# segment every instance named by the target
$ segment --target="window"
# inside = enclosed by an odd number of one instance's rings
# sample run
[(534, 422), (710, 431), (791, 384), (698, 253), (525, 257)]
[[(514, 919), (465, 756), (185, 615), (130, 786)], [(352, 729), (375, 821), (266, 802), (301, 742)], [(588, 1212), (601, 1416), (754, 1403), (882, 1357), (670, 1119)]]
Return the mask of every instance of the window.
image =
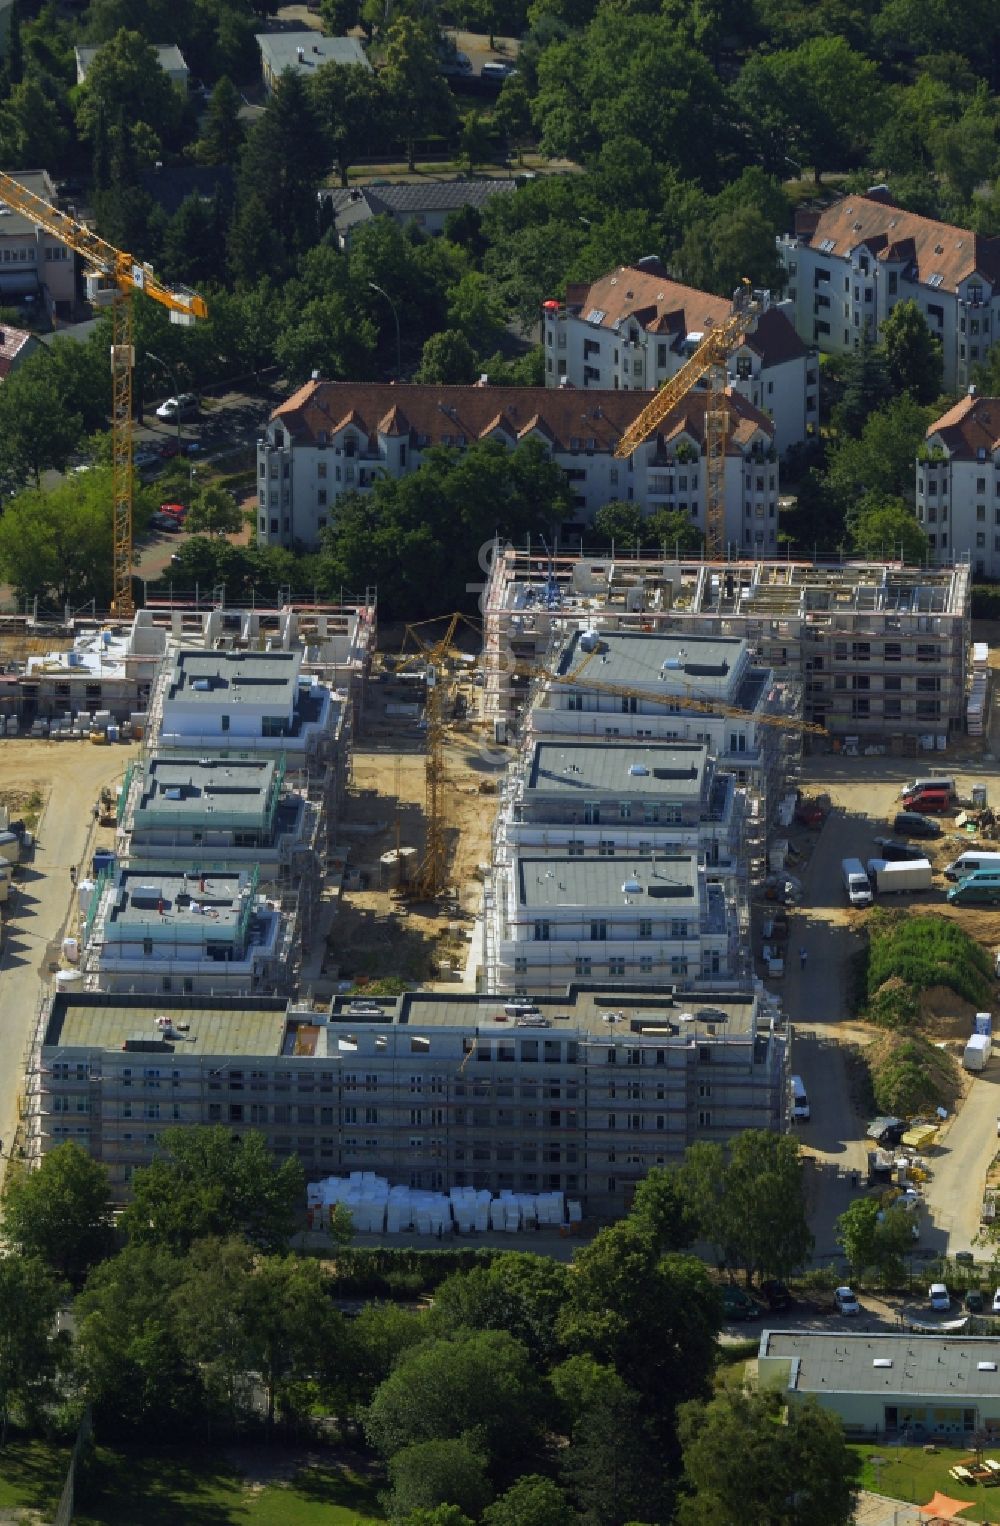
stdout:
[(610, 977), (623, 977), (625, 974), (625, 960), (622, 958), (610, 958), (608, 962), (608, 973)]
[(534, 941), (549, 941), (550, 935), (550, 923), (547, 921), (535, 921), (533, 931)]
[(591, 973), (591, 960), (588, 958), (577, 958), (575, 961), (575, 972), (577, 976), (585, 976), (589, 977)]
[(652, 937), (652, 923), (651, 919), (640, 919), (638, 926), (638, 937), (644, 939), (648, 939)]
[(607, 941), (607, 922), (604, 920), (592, 920), (590, 926), (590, 937), (591, 941)]

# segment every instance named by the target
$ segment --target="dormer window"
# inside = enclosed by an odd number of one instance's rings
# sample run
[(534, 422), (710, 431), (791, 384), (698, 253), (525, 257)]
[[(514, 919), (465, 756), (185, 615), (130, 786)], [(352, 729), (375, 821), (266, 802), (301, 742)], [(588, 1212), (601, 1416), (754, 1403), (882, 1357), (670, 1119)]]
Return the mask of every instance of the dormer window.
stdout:
[(344, 436), (344, 453), (346, 457), (355, 457), (357, 454), (357, 438), (350, 434)]

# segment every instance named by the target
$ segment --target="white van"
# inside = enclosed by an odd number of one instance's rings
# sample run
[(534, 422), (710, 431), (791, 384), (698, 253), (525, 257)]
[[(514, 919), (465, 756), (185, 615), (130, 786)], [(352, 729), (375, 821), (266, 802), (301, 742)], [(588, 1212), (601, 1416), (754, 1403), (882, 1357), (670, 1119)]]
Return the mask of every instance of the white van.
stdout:
[(842, 875), (844, 887), (851, 906), (867, 906), (872, 904), (873, 896), (871, 885), (863, 864), (858, 858), (850, 858), (842, 860)]
[(791, 1095), (791, 1115), (792, 1121), (810, 1121), (810, 1107), (808, 1097), (802, 1079), (797, 1075), (792, 1075), (790, 1079)]
[(980, 850), (970, 850), (963, 853), (943, 870), (947, 880), (958, 881), (980, 870), (989, 870), (1000, 871), (1000, 852), (984, 852)]

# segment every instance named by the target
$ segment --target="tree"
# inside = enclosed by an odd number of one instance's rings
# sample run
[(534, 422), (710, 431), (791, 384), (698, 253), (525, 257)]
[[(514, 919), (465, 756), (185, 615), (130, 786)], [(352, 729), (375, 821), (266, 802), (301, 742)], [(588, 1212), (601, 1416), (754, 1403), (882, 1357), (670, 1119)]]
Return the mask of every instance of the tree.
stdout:
[(594, 514), (593, 528), (599, 544), (613, 545), (622, 548), (639, 547), (642, 543), (643, 514), (641, 506), (635, 503), (615, 500), (601, 506)]
[(539, 1450), (544, 1419), (544, 1391), (523, 1346), (504, 1331), (459, 1332), (452, 1340), (431, 1340), (404, 1353), (376, 1392), (364, 1420), (369, 1442), (388, 1459), (415, 1443), (438, 1440), (459, 1440), (474, 1433), (492, 1478), (507, 1480), (518, 1476)]
[(432, 1508), (419, 1508), (410, 1512), (400, 1526), (474, 1526), (473, 1522), (457, 1506), (445, 1504)]
[(899, 498), (912, 504), (915, 495), (914, 462), (935, 414), (932, 409), (922, 408), (907, 392), (869, 415), (863, 425), (858, 439), (841, 439), (830, 453), (827, 480), (850, 524), (857, 515), (861, 501), (867, 493)]
[(220, 196), (209, 201), (194, 192), (182, 202), (165, 227), (162, 248), (163, 266), (171, 279), (188, 285), (201, 286), (223, 279), (225, 272), (225, 232), (229, 217), (229, 209)]
[(673, 260), (685, 280), (693, 286), (729, 296), (743, 278), (749, 279), (755, 287), (781, 288), (784, 279), (775, 244), (775, 234), (779, 229), (757, 205), (738, 205), (734, 207), (719, 207), (703, 218), (692, 222)]
[[(287, 69), (276, 83), (262, 115), (249, 132), (240, 161), (238, 204), (241, 212), (247, 202), (259, 200), (289, 265), (315, 243), (318, 229), (316, 192), (329, 162), (321, 124), (311, 93), (299, 73)], [(255, 279), (268, 272), (266, 267), (253, 273)]]
[(406, 145), (408, 166), (411, 173), (415, 171), (415, 141), (418, 134), (451, 133), (455, 118), (454, 99), (441, 72), (433, 27), (427, 22), (403, 16), (390, 25), (386, 39), (384, 85)]
[(429, 337), (423, 347), (420, 367), (414, 379), (419, 383), (467, 384), (472, 382), (476, 375), (476, 363), (472, 348), (464, 334), (453, 330), (444, 330)]
[(183, 1277), (183, 1263), (161, 1245), (131, 1245), (93, 1270), (76, 1304), (76, 1359), (83, 1390), (108, 1429), (123, 1430), (160, 1426), (168, 1430), (186, 1430), (198, 1427), (205, 1411), (198, 1376), (181, 1346), (173, 1296)]
[(504, 316), (501, 302), (492, 284), (479, 271), (467, 271), (447, 292), (447, 329), (462, 333), (475, 353), (481, 356), (489, 353), (502, 342), (504, 327)]
[(878, 561), (891, 560), (900, 555), (905, 562), (918, 563), (926, 561), (928, 553), (928, 538), (914, 516), (912, 508), (901, 499), (877, 493), (866, 494), (860, 501), (856, 513), (848, 523), (854, 550), (863, 557)]
[(73, 1142), (66, 1142), (45, 1154), (37, 1170), (10, 1169), (5, 1179), (2, 1198), (4, 1234), (7, 1240), (19, 1246), (23, 1254), (36, 1256), (59, 1276), (75, 1282), (112, 1249), (111, 1207), (106, 1169)]
[(67, 405), (58, 376), (49, 366), (45, 354), (36, 354), (11, 373), (0, 389), (0, 475), (19, 485), (31, 477), (39, 487), (42, 472), (49, 469), (63, 470), (83, 431), (83, 416)]
[(56, 1378), (66, 1359), (66, 1337), (56, 1332), (56, 1318), (64, 1291), (47, 1266), (37, 1257), (14, 1254), (0, 1258), (0, 1448), (5, 1444), (9, 1421), (16, 1416), (29, 1426), (39, 1423), (46, 1405), (57, 1398)]
[(251, 1276), (245, 1281), (242, 1302), (250, 1370), (258, 1373), (266, 1396), (266, 1423), (272, 1425), (276, 1411), (288, 1416), (303, 1416), (309, 1411), (314, 1380), (325, 1386), (331, 1383), (346, 1342), (343, 1316), (330, 1304), (326, 1275), (318, 1262), (295, 1255), (258, 1257)]
[(342, 65), (330, 62), (320, 66), (310, 81), (311, 96), (327, 143), (331, 161), (337, 167), (342, 187), (348, 187), (348, 169), (385, 138), (389, 119), (390, 103), (381, 77), (363, 64)]
[(354, 1402), (358, 1405), (368, 1404), (381, 1383), (385, 1381), (404, 1352), (426, 1340), (427, 1328), (425, 1318), (391, 1303), (366, 1303), (349, 1327), (350, 1345), (349, 1357), (345, 1365), (350, 1375)]
[(195, 146), (195, 156), (199, 163), (209, 165), (232, 165), (237, 161), (244, 139), (244, 128), (240, 117), (241, 99), (238, 91), (228, 76), (223, 75), (214, 86), (203, 122), (202, 133)]
[(181, 104), (179, 95), (159, 63), (154, 48), (139, 31), (122, 28), (100, 47), (89, 66), (86, 78), (80, 89), (77, 107), (77, 121), (81, 135), (93, 144), (99, 122), (118, 125), (134, 136), (138, 127), (146, 125), (160, 142), (171, 142), (180, 124)]
[(359, 0), (321, 0), (320, 11), (324, 31), (327, 36), (343, 37), (359, 24), (360, 14)]
[(551, 1480), (536, 1474), (525, 1474), (483, 1513), (483, 1526), (573, 1526), (579, 1519), (562, 1490)]
[(43, 164), (54, 169), (64, 161), (68, 144), (68, 135), (56, 103), (37, 78), (33, 76), (14, 86), (0, 110), (0, 147), (3, 153), (3, 161), (12, 170)]
[(813, 1402), (789, 1406), (783, 1423), (778, 1423), (779, 1397), (727, 1388), (708, 1404), (692, 1403), (681, 1410), (680, 1429), (687, 1496), (678, 1502), (674, 1518), (680, 1526), (701, 1526), (701, 1522), (766, 1521), (772, 1526), (847, 1526), (853, 1521), (856, 1494), (853, 1459), (847, 1447), (839, 1419)]
[(220, 488), (208, 486), (199, 492), (190, 506), (185, 525), (186, 530), (195, 533), (206, 533), (210, 535), (219, 536), (238, 533), (243, 527), (243, 512), (231, 493)]
[(840, 359), (841, 396), (833, 411), (833, 421), (839, 433), (858, 437), (872, 413), (889, 401), (892, 391), (885, 355), (874, 343), (867, 327), (862, 332), (858, 349)]
[[(28, 489), (9, 501), (0, 522), (0, 570), (4, 579), (17, 589), (19, 598), (38, 598), (58, 606), (79, 605), (94, 597), (100, 607), (107, 608), (111, 593), (112, 525), (110, 472), (94, 469), (50, 490)], [(4, 396), (0, 391), (0, 414)]]
[(448, 1277), (436, 1291), (431, 1318), (433, 1327), (451, 1335), (460, 1330), (503, 1329), (526, 1347), (539, 1370), (550, 1366), (559, 1349), (556, 1331), (560, 1308), (565, 1300), (569, 1275), (566, 1267), (545, 1257), (513, 1252), (498, 1255), (488, 1265)]
[(741, 72), (733, 93), (747, 131), (756, 142), (766, 170), (784, 176), (789, 154), (803, 165), (812, 165), (817, 184), (823, 171), (845, 167), (870, 135), (874, 122), (878, 119), (880, 90), (877, 68), (872, 61), (853, 49), (842, 36), (813, 37), (793, 50), (753, 53)]
[(647, 1515), (659, 1520), (669, 1518), (664, 1492), (663, 1446), (640, 1398), (613, 1369), (585, 1357), (575, 1357), (552, 1373), (552, 1385), (564, 1408), (570, 1425), (571, 1445), (560, 1455), (560, 1473), (588, 1526), (617, 1526), (629, 1519)]
[(389, 1459), (388, 1468), (391, 1490), (386, 1502), (390, 1522), (402, 1523), (416, 1510), (433, 1509), (443, 1504), (457, 1507), (460, 1512), (477, 1519), (492, 1496), (483, 1458), (462, 1439), (446, 1439), (420, 1442), (404, 1447)]
[(494, 142), (492, 129), (488, 120), (481, 113), (473, 111), (463, 121), (460, 137), (460, 147), (470, 173), (474, 173), (477, 165), (489, 159), (492, 151)]
[(703, 534), (687, 513), (679, 509), (660, 508), (648, 517), (643, 526), (643, 540), (646, 545), (666, 547), (668, 551), (672, 548), (676, 551), (698, 552), (703, 544)]
[(813, 1243), (806, 1219), (798, 1142), (765, 1130), (747, 1130), (735, 1139), (727, 1156), (720, 1146), (705, 1141), (688, 1148), (679, 1171), (680, 1187), (703, 1237), (714, 1244), (720, 1259), (730, 1266), (744, 1268), (749, 1285), (754, 1276), (786, 1276), (806, 1259)]
[(262, 1250), (282, 1250), (294, 1228), (304, 1188), (302, 1165), (296, 1156), (278, 1164), (268, 1151), (263, 1135), (253, 1130), (234, 1136), (222, 1125), (166, 1129), (160, 1137), (159, 1152), (150, 1164), (135, 1171), (131, 1201), (122, 1216), (122, 1226), (131, 1242), (161, 1244), (181, 1252), (198, 1239), (239, 1234)]
[(908, 300), (896, 305), (881, 326), (880, 343), (885, 355), (890, 382), (896, 392), (909, 391), (918, 404), (932, 404), (940, 394), (942, 385), (943, 357), (941, 342), (931, 331), (916, 301)]
[(686, 1249), (695, 1237), (696, 1226), (683, 1195), (676, 1172), (654, 1166), (637, 1185), (629, 1215), (629, 1221), (638, 1231), (646, 1236), (661, 1255)]

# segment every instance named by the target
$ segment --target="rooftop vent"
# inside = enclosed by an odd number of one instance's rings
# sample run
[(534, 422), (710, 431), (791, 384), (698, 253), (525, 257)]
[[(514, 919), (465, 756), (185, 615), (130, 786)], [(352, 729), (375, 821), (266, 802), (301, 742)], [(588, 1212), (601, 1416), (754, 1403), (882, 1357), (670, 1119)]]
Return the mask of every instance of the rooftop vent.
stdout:
[(893, 1364), (892, 1359), (886, 1358), (875, 1358), (872, 1364), (874, 1368), (888, 1369), (892, 1367)]
[(625, 880), (622, 885), (622, 890), (623, 894), (637, 894), (642, 893), (643, 886), (636, 876), (632, 875)]
[(649, 770), (643, 763), (631, 763), (628, 770), (630, 776), (635, 777), (645, 777), (649, 775)]
[(993, 1361), (981, 1361), (977, 1363), (977, 1369), (982, 1372), (993, 1372), (997, 1371), (997, 1363)]

